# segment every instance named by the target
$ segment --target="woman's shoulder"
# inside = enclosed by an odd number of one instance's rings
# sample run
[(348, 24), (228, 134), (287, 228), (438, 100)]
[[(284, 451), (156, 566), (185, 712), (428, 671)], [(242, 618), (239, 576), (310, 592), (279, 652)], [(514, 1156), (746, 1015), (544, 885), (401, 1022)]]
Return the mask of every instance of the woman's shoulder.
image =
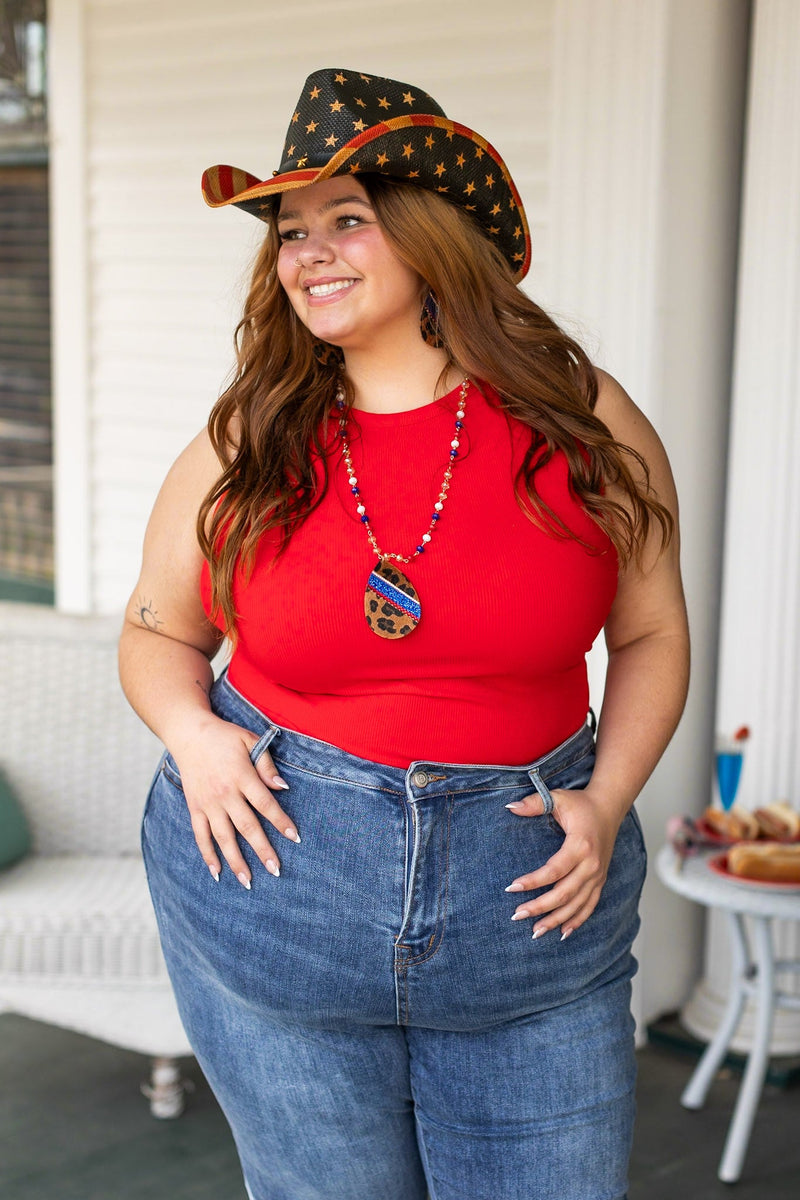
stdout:
[(617, 443), (635, 450), (649, 463), (654, 457), (657, 461), (664, 453), (663, 446), (652, 424), (623, 387), (612, 375), (598, 367), (594, 367), (597, 383), (597, 395), (594, 411), (595, 415), (605, 424)]
[(204, 428), (188, 443), (175, 460), (169, 470), (163, 486), (171, 491), (173, 486), (184, 493), (194, 493), (200, 490), (205, 494), (213, 485), (222, 473), (224, 468), (210, 438), (208, 429)]
[(207, 429), (202, 429), (185, 447), (171, 465), (161, 486), (150, 521), (151, 526), (174, 522), (194, 524), (202, 501), (215, 485), (225, 470), (225, 466), (212, 441)]

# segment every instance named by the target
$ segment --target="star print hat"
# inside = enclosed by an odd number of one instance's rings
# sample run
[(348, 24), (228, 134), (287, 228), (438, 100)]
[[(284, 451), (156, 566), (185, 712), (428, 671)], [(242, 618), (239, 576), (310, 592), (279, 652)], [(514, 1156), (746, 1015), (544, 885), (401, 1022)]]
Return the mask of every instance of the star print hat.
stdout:
[(381, 174), (432, 190), (472, 213), (509, 262), (517, 282), (523, 278), (530, 266), (531, 246), (527, 219), (516, 187), (499, 153), (476, 132), (447, 118), (438, 104), (421, 89), (387, 78), (331, 68), (318, 70), (308, 77), (290, 123), (279, 168), (266, 181), (242, 169), (224, 165), (213, 166), (202, 175), (203, 197), (212, 208), (232, 204), (268, 221), (271, 209), (263, 198), (338, 176), (368, 173)]

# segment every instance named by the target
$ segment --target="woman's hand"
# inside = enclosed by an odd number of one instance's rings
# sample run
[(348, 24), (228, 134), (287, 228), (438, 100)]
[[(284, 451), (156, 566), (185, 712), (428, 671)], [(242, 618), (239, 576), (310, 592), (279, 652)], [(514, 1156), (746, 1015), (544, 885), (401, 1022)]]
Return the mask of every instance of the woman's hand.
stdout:
[[(613, 814), (592, 794), (591, 786), (583, 790), (552, 790), (554, 817), (566, 835), (562, 847), (541, 867), (514, 880), (506, 890), (510, 892), (528, 891), (544, 887), (551, 889), (537, 898), (523, 903), (513, 913), (512, 920), (534, 917), (533, 939), (561, 926), (562, 941), (587, 920), (596, 907), (607, 876), (617, 834), (624, 814)], [(536, 793), (507, 806), (519, 817), (542, 817), (545, 807), (540, 796)]]
[(260, 738), (255, 733), (209, 713), (201, 719), (195, 719), (185, 741), (175, 748), (174, 755), (179, 771), (197, 845), (212, 876), (218, 881), (221, 866), (218, 848), (241, 884), (249, 890), (251, 874), (239, 847), (237, 834), (247, 841), (267, 870), (277, 877), (280, 873), (279, 858), (266, 836), (256, 814), (260, 814), (286, 838), (299, 843), (300, 837), (294, 824), (278, 803), (273, 793), (287, 789), (288, 785), (280, 776), (268, 751), (261, 753), (254, 767), (249, 755)]

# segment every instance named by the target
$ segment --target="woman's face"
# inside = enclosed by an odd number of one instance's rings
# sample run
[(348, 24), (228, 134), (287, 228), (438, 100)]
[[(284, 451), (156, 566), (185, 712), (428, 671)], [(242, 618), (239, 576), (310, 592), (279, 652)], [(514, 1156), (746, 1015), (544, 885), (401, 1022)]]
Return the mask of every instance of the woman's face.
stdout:
[(342, 347), (345, 351), (366, 348), (378, 351), (382, 344), (411, 336), (419, 340), (419, 314), (425, 288), (421, 276), (397, 258), (386, 238), (363, 186), (353, 177), (338, 177), (283, 194), (276, 224), (281, 242), (277, 265), (279, 279), (297, 315), (315, 337)]

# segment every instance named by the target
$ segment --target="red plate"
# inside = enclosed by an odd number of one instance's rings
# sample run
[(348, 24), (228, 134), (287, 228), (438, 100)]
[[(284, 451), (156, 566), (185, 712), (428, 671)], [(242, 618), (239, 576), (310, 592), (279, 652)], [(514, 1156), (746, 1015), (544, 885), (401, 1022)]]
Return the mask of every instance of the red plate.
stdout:
[(790, 882), (756, 879), (735, 874), (728, 870), (728, 854), (720, 854), (707, 859), (708, 866), (716, 873), (733, 882), (751, 887), (773, 890), (793, 892), (800, 891), (800, 882)]

